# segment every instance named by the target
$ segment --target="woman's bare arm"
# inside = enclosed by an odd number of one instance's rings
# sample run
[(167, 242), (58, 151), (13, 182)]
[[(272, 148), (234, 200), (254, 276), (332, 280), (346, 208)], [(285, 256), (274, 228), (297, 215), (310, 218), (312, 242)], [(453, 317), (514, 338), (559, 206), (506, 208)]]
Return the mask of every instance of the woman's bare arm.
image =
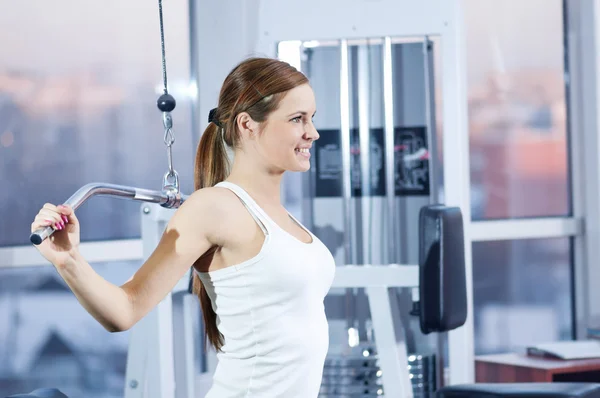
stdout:
[(196, 191), (173, 215), (159, 243), (153, 253), (129, 281), (119, 287), (103, 279), (80, 255), (76, 255), (74, 261), (56, 268), (84, 308), (109, 331), (122, 331), (131, 328), (164, 298), (184, 275), (198, 258), (213, 246), (219, 244), (218, 229), (223, 222), (226, 213), (223, 209), (220, 190), (210, 188)]

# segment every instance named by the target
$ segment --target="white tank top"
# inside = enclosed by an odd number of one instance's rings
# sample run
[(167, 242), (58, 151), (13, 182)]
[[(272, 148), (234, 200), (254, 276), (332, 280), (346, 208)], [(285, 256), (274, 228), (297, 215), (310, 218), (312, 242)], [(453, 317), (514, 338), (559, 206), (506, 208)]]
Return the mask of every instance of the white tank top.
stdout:
[(265, 234), (264, 244), (256, 256), (242, 263), (208, 273), (197, 272), (206, 289), (217, 317), (218, 330), (225, 336), (222, 352), (217, 354), (218, 362), (213, 379), (213, 385), (205, 398), (316, 398), (319, 394), (325, 358), (328, 350), (329, 334), (323, 301), (333, 282), (335, 267), (333, 256), (323, 243), (305, 228), (290, 214), (291, 218), (310, 234), (313, 242), (305, 244), (278, 226), (241, 187), (229, 182), (221, 182), (215, 186), (230, 189), (239, 197)]

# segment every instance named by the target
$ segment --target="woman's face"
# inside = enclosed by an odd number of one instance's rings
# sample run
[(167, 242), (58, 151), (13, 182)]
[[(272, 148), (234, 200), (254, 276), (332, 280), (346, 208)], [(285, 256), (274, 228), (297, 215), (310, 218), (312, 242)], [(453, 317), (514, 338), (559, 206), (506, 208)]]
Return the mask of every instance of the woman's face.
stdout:
[(309, 84), (304, 84), (289, 91), (280, 102), (279, 107), (269, 115), (260, 133), (255, 136), (250, 143), (262, 159), (262, 163), (267, 164), (270, 168), (280, 171), (307, 171), (310, 167), (310, 150), (314, 141), (320, 137), (314, 126), (312, 119), (316, 111), (316, 105), (313, 91)]

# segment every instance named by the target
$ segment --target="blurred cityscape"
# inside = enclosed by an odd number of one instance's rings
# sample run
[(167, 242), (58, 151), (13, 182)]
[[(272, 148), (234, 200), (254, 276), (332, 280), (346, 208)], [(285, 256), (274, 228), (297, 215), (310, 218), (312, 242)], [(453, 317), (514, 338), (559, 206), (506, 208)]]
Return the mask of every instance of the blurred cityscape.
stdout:
[(491, 75), (483, 84), (469, 89), (469, 128), (471, 151), (471, 182), (475, 189), (481, 189), (476, 196), (481, 205), (474, 203), (473, 208), (473, 219), (514, 218), (548, 216), (566, 216), (570, 214), (570, 197), (566, 105), (565, 101), (566, 89), (561, 70), (516, 70), (508, 74)]
[[(123, 397), (125, 371), (129, 332), (109, 333), (85, 311), (56, 272), (49, 266), (23, 269), (0, 268), (0, 367), (0, 397), (34, 390), (43, 387), (59, 388), (70, 397), (113, 398)], [(114, 283), (123, 284), (139, 267), (139, 262), (119, 262), (104, 264), (92, 264), (101, 276)]]
[[(61, 203), (81, 187), (90, 182), (105, 182), (158, 190), (162, 189), (162, 177), (168, 169), (166, 148), (163, 142), (164, 130), (160, 113), (155, 105), (158, 94), (152, 84), (124, 86), (102, 81), (102, 73), (86, 72), (59, 77), (0, 71), (0, 157), (4, 166), (0, 171), (0, 177), (4, 185), (11, 188), (0, 191), (0, 199), (7, 210), (2, 214), (6, 221), (0, 228), (0, 246), (27, 244), (29, 225), (39, 208), (46, 202)], [(139, 236), (138, 203), (95, 197), (93, 207), (84, 204), (79, 211), (84, 220), (81, 238), (88, 240), (133, 238)], [(179, 107), (172, 111), (176, 141), (173, 147), (174, 166), (180, 176), (183, 191), (190, 192), (194, 148), (192, 144), (189, 97), (177, 96)], [(93, 216), (97, 212), (104, 215), (100, 218)], [(27, 192), (26, 198), (16, 192)]]

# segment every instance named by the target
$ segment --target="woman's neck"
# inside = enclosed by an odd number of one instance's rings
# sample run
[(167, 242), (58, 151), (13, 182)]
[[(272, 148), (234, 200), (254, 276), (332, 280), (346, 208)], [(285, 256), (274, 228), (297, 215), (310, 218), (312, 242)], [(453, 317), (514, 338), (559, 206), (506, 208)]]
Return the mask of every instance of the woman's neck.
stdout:
[(238, 155), (236, 152), (236, 157), (227, 180), (241, 187), (245, 190), (256, 200), (261, 204), (267, 206), (281, 206), (281, 184), (283, 172), (272, 172), (262, 165), (257, 164), (243, 155)]

